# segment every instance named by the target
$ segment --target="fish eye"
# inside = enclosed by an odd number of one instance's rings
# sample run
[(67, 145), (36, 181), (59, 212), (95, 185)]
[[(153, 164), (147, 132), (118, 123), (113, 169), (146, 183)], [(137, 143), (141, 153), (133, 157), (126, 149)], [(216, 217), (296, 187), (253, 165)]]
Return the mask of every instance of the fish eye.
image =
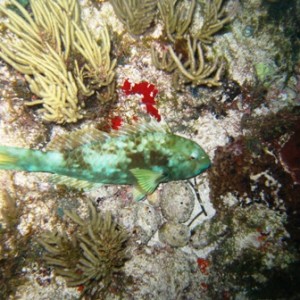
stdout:
[(198, 158), (198, 153), (195, 151), (193, 151), (190, 155), (189, 159), (192, 160), (194, 160)]

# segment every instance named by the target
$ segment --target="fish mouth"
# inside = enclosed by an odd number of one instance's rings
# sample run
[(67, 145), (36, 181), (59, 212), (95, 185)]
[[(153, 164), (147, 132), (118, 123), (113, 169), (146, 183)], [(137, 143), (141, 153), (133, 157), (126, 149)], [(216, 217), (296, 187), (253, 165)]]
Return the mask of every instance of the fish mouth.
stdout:
[(206, 170), (211, 167), (211, 162), (209, 158), (205, 159), (205, 160), (201, 162), (201, 167), (198, 172), (198, 175)]

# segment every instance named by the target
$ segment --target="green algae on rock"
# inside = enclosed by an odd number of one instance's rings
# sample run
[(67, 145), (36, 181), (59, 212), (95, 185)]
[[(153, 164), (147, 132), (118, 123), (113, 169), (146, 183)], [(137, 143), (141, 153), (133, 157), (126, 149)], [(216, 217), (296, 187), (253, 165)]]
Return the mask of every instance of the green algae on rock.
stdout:
[(122, 269), (125, 263), (129, 258), (127, 251), (127, 244), (129, 237), (127, 231), (113, 220), (111, 215), (108, 211), (104, 215), (97, 212), (95, 206), (90, 202), (88, 202), (90, 213), (89, 219), (84, 220), (77, 215), (74, 211), (65, 211), (65, 213), (74, 223), (78, 225), (77, 229), (70, 237), (66, 233), (50, 232), (46, 232), (40, 237), (39, 242), (45, 249), (47, 253), (44, 255), (44, 259), (47, 264), (53, 267), (56, 274), (65, 278), (69, 287), (83, 287), (82, 296), (86, 294), (93, 296), (103, 296), (108, 292), (108, 288), (112, 285), (116, 285), (119, 289), (122, 284), (123, 276)]

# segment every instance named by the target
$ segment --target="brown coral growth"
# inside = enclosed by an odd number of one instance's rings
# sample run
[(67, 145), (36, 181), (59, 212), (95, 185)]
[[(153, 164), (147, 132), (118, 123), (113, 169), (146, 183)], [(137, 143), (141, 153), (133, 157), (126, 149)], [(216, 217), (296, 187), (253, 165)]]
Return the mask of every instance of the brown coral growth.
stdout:
[(82, 295), (86, 294), (94, 297), (103, 297), (108, 293), (110, 288), (120, 290), (122, 286), (122, 268), (126, 260), (128, 259), (127, 248), (128, 235), (124, 228), (114, 222), (110, 213), (102, 214), (97, 212), (93, 204), (89, 202), (90, 215), (89, 219), (85, 220), (81, 219), (75, 212), (64, 212), (78, 227), (71, 237), (64, 233), (52, 232), (44, 233), (39, 240), (40, 244), (44, 247), (47, 252), (44, 257), (47, 264), (54, 267), (55, 273), (64, 277), (69, 287), (83, 287)]

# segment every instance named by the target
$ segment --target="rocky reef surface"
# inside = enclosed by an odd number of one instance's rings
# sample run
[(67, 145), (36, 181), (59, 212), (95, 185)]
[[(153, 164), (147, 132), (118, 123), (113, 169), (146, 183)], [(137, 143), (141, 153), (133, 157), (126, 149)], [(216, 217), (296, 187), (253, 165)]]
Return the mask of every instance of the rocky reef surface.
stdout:
[[(139, 203), (133, 200), (130, 186), (105, 185), (96, 190), (84, 192), (62, 185), (55, 185), (50, 182), (48, 174), (0, 170), (0, 298), (7, 299), (206, 299), (296, 299), (300, 297), (299, 265), (300, 219), (299, 197), (300, 193), (300, 78), (299, 35), (300, 1), (235, 0), (187, 1), (128, 1), (133, 6), (124, 5), (124, 1), (78, 0), (82, 19), (100, 47), (104, 25), (109, 33), (111, 67), (106, 71), (111, 77), (109, 83), (99, 86), (86, 73), (84, 58), (74, 55), (83, 71), (77, 73), (75, 63), (66, 60), (66, 67), (77, 75), (84, 74), (82, 81), (93, 93), (85, 93), (77, 78), (79, 106), (75, 109), (77, 117), (53, 120), (45, 120), (47, 99), (37, 104), (39, 98), (30, 87), (34, 74), (25, 75), (1, 56), (0, 65), (0, 145), (44, 149), (54, 136), (91, 125), (109, 133), (111, 129), (120, 130), (124, 124), (151, 117), (166, 123), (174, 133), (197, 141), (209, 155), (212, 162), (210, 169), (192, 180), (162, 183), (154, 193)], [(10, 31), (7, 14), (0, 14), (0, 42), (17, 41), (21, 38)], [(32, 17), (31, 1), (18, 1)], [(19, 11), (13, 3), (9, 3), (11, 11)], [(144, 11), (137, 4), (141, 2), (149, 9)], [(0, 1), (3, 6), (10, 1)]]

